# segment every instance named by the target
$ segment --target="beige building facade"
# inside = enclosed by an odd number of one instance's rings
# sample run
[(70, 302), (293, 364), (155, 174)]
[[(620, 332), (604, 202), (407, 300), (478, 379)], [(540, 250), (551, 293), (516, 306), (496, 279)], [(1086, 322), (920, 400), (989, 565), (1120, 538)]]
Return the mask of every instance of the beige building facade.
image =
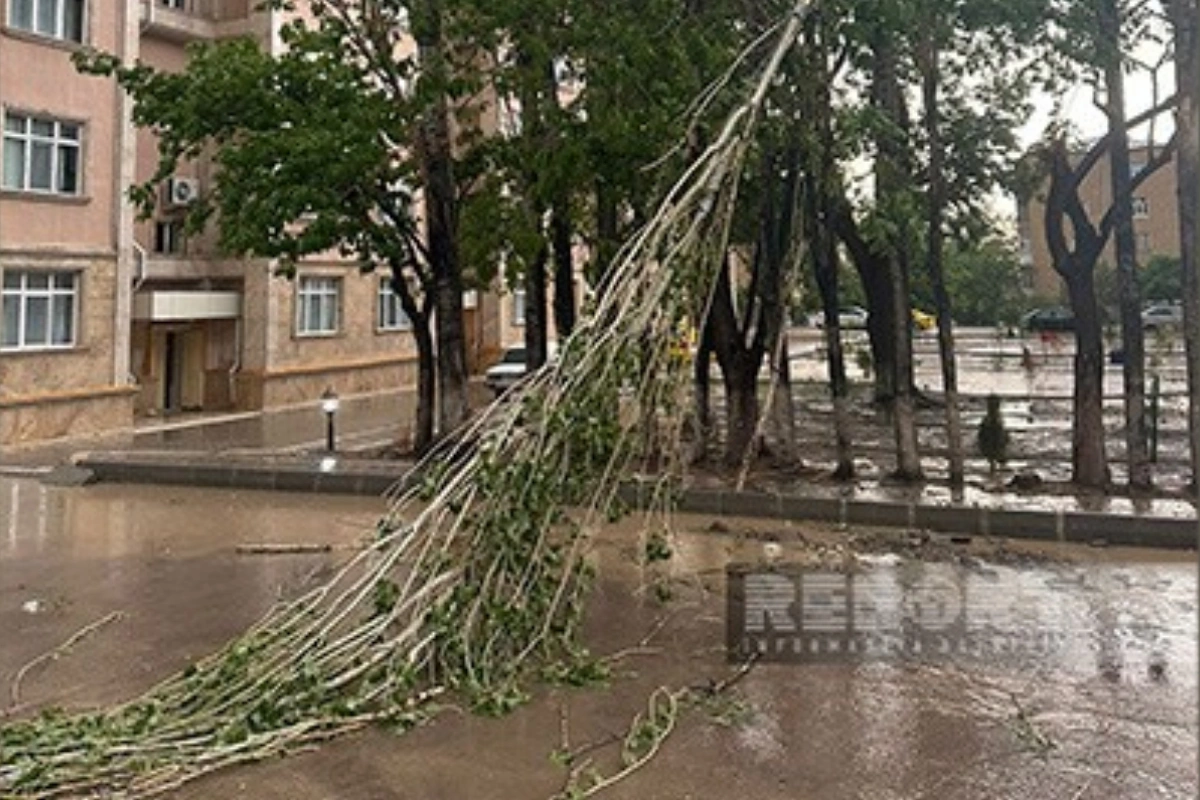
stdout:
[[(1173, 159), (1145, 179), (1134, 192), (1133, 211), (1138, 265), (1145, 266), (1155, 255), (1178, 257), (1180, 250), (1177, 205), (1175, 163)], [(1047, 299), (1060, 299), (1065, 297), (1062, 280), (1054, 270), (1046, 236), (1045, 219), (1045, 187), (1028, 202), (1018, 204), (1018, 222), (1022, 255), (1028, 278), (1028, 286), (1036, 297)], [(1110, 161), (1105, 157), (1094, 166), (1080, 186), (1080, 196), (1086, 210), (1095, 225), (1112, 204)], [(1148, 162), (1152, 154), (1146, 147), (1135, 147), (1131, 153), (1130, 171), (1136, 175)], [(1115, 265), (1115, 245), (1111, 237), (1101, 260)]]
[[(277, 53), (284, 12), (259, 10), (257, 0), (0, 0), (0, 117), (3, 121), (3, 179), (0, 183), (0, 331), (0, 449), (53, 439), (130, 429), (136, 419), (193, 411), (251, 410), (316, 402), (327, 387), (344, 396), (414, 385), (415, 350), (405, 317), (382, 275), (361, 274), (355, 265), (336, 259), (305, 261), (292, 281), (275, 276), (271, 262), (224, 258), (209, 234), (189, 239), (182, 236), (182, 213), (214, 177), (204, 161), (189, 165), (165, 184), (153, 218), (138, 221), (124, 194), (129, 185), (152, 177), (158, 160), (153, 134), (132, 127), (130, 103), (113, 81), (77, 74), (69, 55), (85, 45), (170, 71), (184, 67), (188, 42), (249, 35)], [(472, 366), (484, 367), (515, 334), (511, 297), (469, 296), (466, 329)]]

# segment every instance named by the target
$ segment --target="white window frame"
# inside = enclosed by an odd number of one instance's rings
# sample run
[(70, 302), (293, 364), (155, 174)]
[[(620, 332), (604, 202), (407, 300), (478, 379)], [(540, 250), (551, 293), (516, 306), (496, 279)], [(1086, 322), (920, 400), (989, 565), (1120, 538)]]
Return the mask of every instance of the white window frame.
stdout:
[(412, 322), (402, 307), (399, 296), (393, 291), (390, 277), (380, 277), (377, 286), (376, 319), (376, 332), (387, 332), (408, 331), (412, 329)]
[[(86, 41), (88, 25), (88, 0), (7, 0), (7, 26), (13, 29), (56, 40), (82, 44)], [(78, 3), (79, 23), (79, 39), (67, 35), (67, 10), (69, 5)], [(30, 22), (28, 27), (19, 24), (16, 9), (17, 3), (28, 3), (30, 10)], [(46, 6), (52, 6), (53, 21), (51, 30), (44, 30), (39, 25), (42, 15), (42, 9)]]
[(524, 327), (526, 323), (526, 293), (524, 289), (517, 289), (512, 292), (512, 301), (511, 312), (512, 310), (511, 324), (516, 327)]
[[(0, 351), (8, 352), (19, 351), (68, 350), (76, 347), (78, 339), (80, 286), (80, 272), (69, 270), (18, 269), (7, 268), (0, 274)], [(29, 343), (28, 307), (32, 300), (44, 300), (47, 304), (44, 336), (45, 342)], [(54, 341), (55, 323), (61, 313), (66, 313), (69, 335), (66, 341)], [(4, 317), (15, 303), (17, 316), (16, 341), (7, 341), (8, 320)], [(32, 276), (47, 276), (47, 288), (34, 288), (29, 285)], [(15, 275), (17, 286), (10, 286)], [(62, 310), (69, 299), (69, 310)]]
[[(84, 170), (83, 149), (84, 125), (78, 122), (34, 115), (6, 109), (4, 113), (2, 139), (0, 146), (0, 189), (40, 194), (72, 197), (81, 196)], [(32, 186), (32, 164), (35, 145), (50, 147), (50, 188)], [(74, 150), (76, 166), (74, 188), (64, 190), (61, 171), (63, 155), (66, 150)], [(18, 181), (14, 183), (2, 171), (7, 167), (9, 147), (22, 146), (21, 173)], [(33, 133), (33, 126), (38, 123), (49, 125), (53, 127), (49, 135)], [(73, 139), (64, 133), (64, 128), (75, 128)], [(21, 130), (12, 130), (14, 124), (20, 125)]]
[[(340, 322), (341, 278), (318, 275), (308, 275), (298, 278), (296, 294), (296, 335), (300, 337), (318, 337), (335, 335), (339, 332)], [(329, 303), (329, 326), (323, 325), (322, 306)], [(316, 301), (316, 317), (314, 320), (309, 301)]]
[(1131, 201), (1133, 218), (1138, 219), (1148, 218), (1150, 212), (1148, 199), (1143, 196), (1134, 196)]

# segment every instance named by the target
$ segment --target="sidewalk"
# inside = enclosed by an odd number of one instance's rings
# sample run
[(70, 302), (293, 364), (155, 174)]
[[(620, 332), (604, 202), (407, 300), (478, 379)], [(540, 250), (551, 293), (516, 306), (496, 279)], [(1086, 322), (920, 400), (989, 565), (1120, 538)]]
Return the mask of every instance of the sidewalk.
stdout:
[[(412, 418), (403, 398), (393, 394), (344, 398), (335, 419), (336, 453), (325, 451), (326, 420), (316, 404), (275, 411), (198, 417), (146, 423), (124, 438), (59, 443), (0, 456), (0, 475), (54, 477), (56, 468), (68, 483), (86, 480), (286, 491), (379, 494), (394, 488), (412, 466), (411, 462), (368, 457), (380, 448), (408, 435), (407, 422)], [(1200, 539), (1200, 522), (1192, 505), (1179, 502), (1133, 503), (1122, 498), (1096, 499), (974, 492), (954, 501), (942, 487), (865, 489), (797, 482), (779, 487), (735, 491), (713, 480), (694, 479), (681, 497), (680, 512), (897, 527), (960, 536), (997, 536), (1083, 543), (1195, 549)], [(643, 505), (642, 485), (634, 480), (624, 488), (630, 505)]]
[[(72, 463), (83, 454), (159, 454), (198, 456), (268, 456), (322, 454), (326, 445), (326, 420), (318, 401), (306, 404), (266, 411), (182, 415), (138, 420), (130, 433), (99, 437), (62, 440), (0, 452), (0, 474), (43, 471), (56, 466)], [(410, 393), (390, 392), (342, 398), (335, 416), (336, 449), (343, 454), (362, 453), (411, 436), (412, 400)]]

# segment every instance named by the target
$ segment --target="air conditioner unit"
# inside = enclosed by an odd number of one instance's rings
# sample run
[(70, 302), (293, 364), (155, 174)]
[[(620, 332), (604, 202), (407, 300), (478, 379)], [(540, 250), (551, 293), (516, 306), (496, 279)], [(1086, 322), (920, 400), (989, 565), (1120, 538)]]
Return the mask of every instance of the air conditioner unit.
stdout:
[(175, 177), (168, 180), (166, 184), (165, 199), (165, 205), (170, 208), (179, 208), (188, 206), (196, 202), (199, 196), (199, 183), (196, 179), (190, 178)]

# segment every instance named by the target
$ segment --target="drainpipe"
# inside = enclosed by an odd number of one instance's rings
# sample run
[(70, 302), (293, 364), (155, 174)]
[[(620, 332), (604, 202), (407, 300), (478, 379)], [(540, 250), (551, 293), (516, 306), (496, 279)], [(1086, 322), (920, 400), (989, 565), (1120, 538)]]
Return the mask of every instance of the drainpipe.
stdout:
[[(111, 157), (115, 180), (111, 188), (112, 210), (111, 214), (112, 242), (115, 251), (114, 276), (114, 294), (111, 323), (112, 351), (112, 382), (114, 386), (127, 385), (131, 371), (132, 281), (130, 272), (136, 269), (133, 230), (134, 225), (133, 210), (124, 195), (124, 188), (132, 183), (135, 177), (136, 135), (132, 119), (132, 102), (125, 92), (114, 85), (112, 98), (114, 147)], [(138, 2), (125, 0), (118, 5), (119, 35), (116, 46), (121, 59), (127, 63), (136, 60), (139, 50)]]
[(147, 277), (147, 252), (135, 239), (132, 243), (136, 258), (136, 273), (132, 291), (135, 293), (140, 290)]
[(237, 408), (236, 375), (241, 370), (242, 358), (243, 318), (240, 313), (235, 322), (235, 354), (233, 363), (228, 371), (228, 388), (230, 400), (233, 407)]

